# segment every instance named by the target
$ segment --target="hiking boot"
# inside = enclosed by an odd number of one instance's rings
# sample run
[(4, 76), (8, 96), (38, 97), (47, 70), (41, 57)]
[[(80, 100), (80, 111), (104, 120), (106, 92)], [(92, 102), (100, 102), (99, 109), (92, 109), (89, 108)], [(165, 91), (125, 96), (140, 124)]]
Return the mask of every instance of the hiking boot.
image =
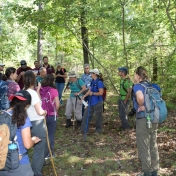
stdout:
[(77, 129), (81, 127), (81, 125), (82, 121), (77, 120), (76, 123), (75, 129), (76, 128)]
[(67, 119), (66, 122), (65, 128), (66, 127), (67, 128), (72, 126), (71, 119)]
[(157, 171), (152, 171), (151, 174), (151, 176), (158, 176), (158, 171), (156, 170)]
[(135, 175), (137, 176), (151, 176), (151, 173), (149, 172), (145, 172), (143, 173)]

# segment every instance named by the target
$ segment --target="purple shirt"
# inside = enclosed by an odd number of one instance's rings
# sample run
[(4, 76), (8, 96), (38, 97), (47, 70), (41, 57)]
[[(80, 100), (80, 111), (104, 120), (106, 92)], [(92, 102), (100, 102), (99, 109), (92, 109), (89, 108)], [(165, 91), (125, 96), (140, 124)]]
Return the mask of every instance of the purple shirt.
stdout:
[(48, 64), (48, 66), (46, 68), (44, 64), (43, 67), (45, 67), (47, 71), (47, 74), (50, 74), (55, 73), (54, 67)]

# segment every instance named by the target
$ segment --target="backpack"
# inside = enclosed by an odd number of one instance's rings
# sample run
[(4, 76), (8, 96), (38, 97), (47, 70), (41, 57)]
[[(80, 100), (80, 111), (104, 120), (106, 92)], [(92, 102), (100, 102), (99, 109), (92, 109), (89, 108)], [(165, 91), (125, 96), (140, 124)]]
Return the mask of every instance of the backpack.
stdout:
[[(0, 171), (6, 171), (18, 168), (19, 166), (19, 151), (15, 140), (16, 136), (16, 131), (17, 127), (16, 124), (12, 124), (12, 121), (11, 116), (8, 112), (4, 111), (0, 111), (0, 149), (2, 146), (2, 149), (0, 151)], [(15, 145), (16, 147), (16, 149), (11, 151), (10, 146)]]
[(144, 88), (144, 92), (145, 108), (146, 108), (145, 113), (145, 117), (146, 117), (150, 116), (152, 124), (153, 123), (162, 123), (167, 117), (167, 108), (164, 100), (162, 99), (161, 94), (158, 90), (159, 90), (158, 87), (161, 88), (157, 85), (156, 87), (156, 84), (152, 84), (146, 81), (147, 82), (140, 82), (139, 84)]
[(8, 91), (9, 87), (8, 89), (8, 83), (11, 81), (2, 81), (1, 79), (0, 86), (0, 110), (6, 110), (10, 107), (9, 100), (7, 95)]
[[(106, 96), (107, 90), (105, 86), (103, 89), (103, 93), (102, 96), (104, 102), (106, 98)], [(99, 81), (95, 81), (97, 82), (93, 84), (93, 80), (91, 83), (91, 86), (96, 86), (98, 92), (98, 82), (102, 80), (99, 79), (96, 79)], [(104, 81), (102, 81), (102, 82), (103, 82)], [(99, 96), (98, 95), (98, 97), (99, 97)]]
[(40, 92), (42, 103), (42, 108), (47, 111), (47, 115), (53, 112), (55, 112), (56, 115), (55, 105), (55, 101), (51, 99), (50, 88), (49, 86), (45, 87), (41, 87)]

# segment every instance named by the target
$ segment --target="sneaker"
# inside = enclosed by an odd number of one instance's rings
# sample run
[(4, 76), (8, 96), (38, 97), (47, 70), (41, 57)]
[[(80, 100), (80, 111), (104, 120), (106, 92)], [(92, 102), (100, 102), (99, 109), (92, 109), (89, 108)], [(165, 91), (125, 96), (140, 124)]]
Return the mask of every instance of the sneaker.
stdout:
[[(46, 160), (51, 158), (50, 153), (46, 158), (45, 156), (45, 160)], [(52, 158), (55, 158), (57, 156), (54, 154), (53, 153)]]

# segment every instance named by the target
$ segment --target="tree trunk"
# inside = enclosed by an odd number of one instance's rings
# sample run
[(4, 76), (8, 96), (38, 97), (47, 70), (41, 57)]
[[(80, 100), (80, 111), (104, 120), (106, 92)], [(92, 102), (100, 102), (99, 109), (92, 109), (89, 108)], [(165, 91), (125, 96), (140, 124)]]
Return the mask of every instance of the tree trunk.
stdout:
[[(85, 14), (86, 14), (85, 10), (83, 7), (81, 14), (81, 20), (80, 18), (81, 22), (81, 34), (82, 40), (83, 52), (84, 64), (87, 63), (89, 63), (89, 55), (88, 48), (89, 50), (88, 43), (88, 30), (86, 26), (86, 18)], [(85, 2), (84, 3), (85, 5)]]
[[(42, 41), (41, 43), (42, 37), (42, 30), (40, 29), (38, 29), (38, 37), (37, 50), (37, 59), (39, 62), (41, 66), (43, 62), (42, 59)], [(41, 2), (40, 4), (39, 2), (38, 9), (41, 10), (42, 10)]]
[(125, 3), (123, 2), (121, 2), (122, 10), (122, 28), (123, 42), (123, 47), (124, 51), (123, 49), (124, 54), (124, 58), (126, 62), (126, 66), (128, 69), (128, 60), (126, 48), (125, 33)]

